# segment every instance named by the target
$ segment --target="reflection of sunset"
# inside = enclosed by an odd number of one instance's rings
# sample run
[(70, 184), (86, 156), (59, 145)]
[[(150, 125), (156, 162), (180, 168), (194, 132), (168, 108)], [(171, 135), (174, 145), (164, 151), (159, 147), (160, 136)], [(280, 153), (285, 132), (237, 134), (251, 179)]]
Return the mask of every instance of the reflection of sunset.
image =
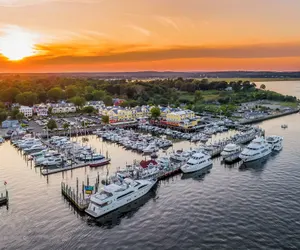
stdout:
[[(0, 60), (1, 70), (7, 72), (16, 70), (21, 71), (82, 71), (180, 70), (299, 70), (300, 52), (300, 36), (295, 30), (295, 24), (300, 22), (300, 17), (297, 12), (300, 7), (300, 1), (288, 5), (280, 2), (270, 8), (266, 1), (245, 0), (244, 1), (232, 0), (230, 5), (222, 0), (188, 0), (184, 1), (134, 0), (127, 1), (121, 0), (108, 1), (84, 0), (67, 1), (63, 0), (15, 0), (9, 3), (0, 0)], [(33, 34), (39, 34), (38, 42)], [(278, 12), (281, 16), (279, 24)], [(252, 12), (257, 15), (248, 15)]]
[(5, 57), (13, 61), (20, 60), (26, 57), (32, 56), (35, 52), (34, 45), (33, 35), (27, 33), (16, 27), (12, 27), (12, 28), (6, 30), (5, 35), (0, 37), (0, 53)]

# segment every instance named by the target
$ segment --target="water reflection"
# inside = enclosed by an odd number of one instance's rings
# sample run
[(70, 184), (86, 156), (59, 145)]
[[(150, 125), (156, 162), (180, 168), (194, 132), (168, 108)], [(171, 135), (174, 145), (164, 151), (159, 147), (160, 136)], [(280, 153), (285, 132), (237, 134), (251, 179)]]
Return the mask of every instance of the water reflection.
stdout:
[(128, 218), (126, 219), (131, 218), (137, 213), (139, 209), (152, 199), (155, 200), (159, 197), (156, 197), (157, 185), (145, 195), (142, 197), (130, 203), (99, 218), (94, 219), (89, 217), (87, 219), (87, 224), (91, 226), (96, 226), (108, 229), (110, 229), (120, 224), (122, 220), (123, 219)]
[(247, 162), (243, 162), (240, 167), (239, 169), (240, 171), (244, 171), (248, 169), (251, 169), (255, 171), (256, 172), (262, 172), (266, 163), (269, 158), (269, 155), (255, 161)]
[(203, 180), (206, 174), (210, 173), (210, 169), (211, 170), (213, 165), (211, 165), (207, 167), (198, 171), (191, 173), (187, 173), (182, 175), (181, 179), (189, 179), (191, 178), (195, 180), (199, 180), (197, 181)]

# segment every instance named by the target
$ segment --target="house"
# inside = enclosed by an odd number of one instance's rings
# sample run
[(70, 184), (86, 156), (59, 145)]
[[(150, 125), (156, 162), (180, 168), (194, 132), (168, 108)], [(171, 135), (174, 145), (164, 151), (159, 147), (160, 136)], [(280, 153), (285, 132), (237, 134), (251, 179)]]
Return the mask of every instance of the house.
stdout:
[(90, 106), (94, 108), (95, 110), (99, 110), (101, 107), (105, 107), (104, 102), (102, 101), (90, 101), (86, 102), (86, 103), (84, 107), (86, 107)]
[(35, 105), (33, 109), (34, 113), (39, 117), (44, 117), (48, 116), (48, 106), (44, 104), (38, 104), (40, 105)]
[(22, 106), (19, 108), (19, 112), (24, 114), (24, 115), (26, 118), (34, 116), (33, 115), (33, 108), (31, 107), (26, 106)]
[(52, 107), (52, 112), (53, 114), (64, 113), (72, 113), (76, 112), (76, 108), (74, 104), (70, 103), (60, 103), (56, 104), (50, 104), (50, 107)]
[(199, 118), (195, 116), (195, 114), (193, 111), (189, 110), (182, 110), (178, 111), (175, 111), (167, 114), (166, 117), (166, 123), (173, 126), (177, 126), (185, 128), (188, 128), (196, 126), (198, 124)]
[(19, 126), (19, 121), (17, 120), (6, 120), (2, 122), (2, 128), (18, 128)]

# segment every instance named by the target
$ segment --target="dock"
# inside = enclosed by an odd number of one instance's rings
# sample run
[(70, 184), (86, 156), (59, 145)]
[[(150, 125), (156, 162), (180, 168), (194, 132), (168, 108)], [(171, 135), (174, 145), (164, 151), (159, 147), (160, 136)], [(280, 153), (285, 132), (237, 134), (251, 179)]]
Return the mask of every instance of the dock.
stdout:
[(8, 192), (6, 189), (5, 192), (0, 194), (0, 205), (4, 205), (8, 203), (9, 199)]
[[(98, 173), (95, 184), (92, 186), (90, 186), (89, 176), (87, 176), (87, 179), (86, 186), (83, 180), (81, 187), (81, 190), (79, 190), (79, 181), (77, 177), (76, 182), (76, 187), (75, 189), (71, 187), (71, 186), (64, 182), (61, 182), (61, 192), (64, 197), (75, 207), (80, 211), (83, 211), (88, 208), (89, 202), (90, 202), (89, 197), (89, 196), (98, 192), (100, 180), (99, 173)], [(89, 194), (86, 193), (86, 189), (87, 187), (92, 188), (89, 190), (91, 190)]]

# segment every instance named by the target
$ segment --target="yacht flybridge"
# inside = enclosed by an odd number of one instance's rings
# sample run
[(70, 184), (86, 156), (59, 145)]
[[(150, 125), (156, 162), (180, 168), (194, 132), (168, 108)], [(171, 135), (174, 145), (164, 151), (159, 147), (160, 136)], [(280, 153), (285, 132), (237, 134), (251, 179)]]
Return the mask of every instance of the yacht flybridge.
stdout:
[(188, 160), (186, 164), (181, 167), (182, 172), (185, 173), (189, 173), (198, 171), (212, 165), (212, 163), (211, 156), (207, 154), (200, 152), (193, 154), (191, 158)]
[(245, 148), (239, 156), (243, 161), (244, 162), (248, 162), (257, 160), (264, 157), (268, 155), (272, 152), (272, 149), (268, 142), (263, 138), (261, 137), (257, 137)]
[(123, 179), (125, 180), (120, 180), (120, 183), (116, 183), (110, 184), (104, 187), (102, 191), (91, 196), (89, 205), (88, 209), (84, 211), (91, 216), (96, 218), (104, 215), (129, 203), (134, 201), (143, 196), (150, 191), (152, 187), (156, 184), (157, 180), (134, 180), (127, 178)]
[(267, 143), (271, 146), (271, 149), (275, 151), (279, 151), (281, 150), (283, 146), (282, 143), (283, 141), (283, 137), (278, 136), (274, 135), (270, 136), (269, 135), (266, 139)]

